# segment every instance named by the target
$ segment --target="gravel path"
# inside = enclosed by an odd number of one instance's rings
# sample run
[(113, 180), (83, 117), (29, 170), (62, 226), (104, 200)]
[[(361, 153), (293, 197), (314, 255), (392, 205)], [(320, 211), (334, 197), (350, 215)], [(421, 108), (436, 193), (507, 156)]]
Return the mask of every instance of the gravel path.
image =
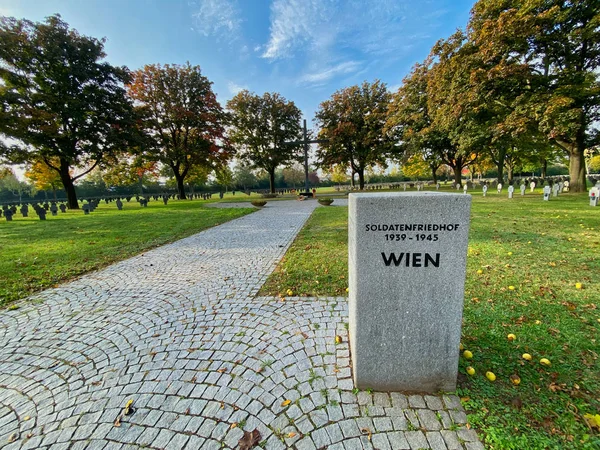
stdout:
[[(254, 297), (315, 207), (317, 202), (273, 201), (260, 211), (119, 263), (18, 303), (19, 309), (0, 311), (0, 449), (207, 449), (236, 448), (245, 431), (259, 430), (261, 444), (268, 449), (366, 449), (483, 449), (474, 431), (465, 427), (466, 417), (456, 396), (430, 396), (359, 392), (353, 391), (346, 326), (347, 310), (346, 298), (286, 299)], [(126, 401), (133, 400), (133, 414), (121, 416)], [(335, 336), (340, 335), (343, 342), (336, 345)], [(114, 424), (120, 415), (120, 427)]]

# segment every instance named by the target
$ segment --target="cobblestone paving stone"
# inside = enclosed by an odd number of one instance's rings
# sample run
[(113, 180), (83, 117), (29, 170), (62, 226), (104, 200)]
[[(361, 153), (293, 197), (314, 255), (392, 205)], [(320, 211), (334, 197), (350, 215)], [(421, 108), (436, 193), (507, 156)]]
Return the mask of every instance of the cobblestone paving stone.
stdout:
[[(483, 449), (474, 431), (466, 428), (466, 417), (456, 396), (429, 396), (360, 392), (353, 391), (347, 333), (347, 303), (345, 298), (257, 298), (256, 293), (317, 204), (316, 202), (272, 202), (260, 211), (143, 254), (20, 302), (19, 309), (0, 312), (0, 449), (208, 449), (235, 448), (244, 431), (259, 430), (264, 449), (334, 449)], [(133, 399), (134, 414), (123, 416), (120, 428), (113, 425), (128, 400)], [(336, 344), (335, 335), (342, 336), (342, 344)]]

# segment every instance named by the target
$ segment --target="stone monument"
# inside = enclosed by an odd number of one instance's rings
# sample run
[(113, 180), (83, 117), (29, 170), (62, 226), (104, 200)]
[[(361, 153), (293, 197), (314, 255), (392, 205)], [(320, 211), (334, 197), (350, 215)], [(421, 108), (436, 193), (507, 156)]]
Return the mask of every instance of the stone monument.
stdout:
[(349, 194), (349, 324), (352, 367), (356, 388), (363, 389), (426, 392), (453, 391), (456, 386), (463, 305), (471, 196), (435, 192)]

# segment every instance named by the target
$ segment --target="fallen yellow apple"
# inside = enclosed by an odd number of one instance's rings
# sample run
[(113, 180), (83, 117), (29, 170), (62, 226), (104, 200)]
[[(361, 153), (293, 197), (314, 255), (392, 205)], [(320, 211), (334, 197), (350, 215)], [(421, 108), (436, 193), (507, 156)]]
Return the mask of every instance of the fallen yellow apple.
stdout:
[(516, 339), (516, 335), (512, 333), (511, 333), (507, 335), (507, 339), (510, 341), (512, 341)]
[(508, 256), (512, 256), (513, 252), (510, 252), (509, 250), (508, 255)]
[(523, 359), (528, 361), (532, 360), (532, 356), (528, 353), (524, 353), (522, 356)]
[(287, 295), (290, 296), (294, 295), (293, 294), (293, 291), (289, 289), (287, 291)]
[(467, 374), (471, 375), (471, 376), (475, 374), (476, 371), (475, 370), (473, 367), (470, 366), (466, 368), (466, 370)]
[(511, 285), (511, 286), (508, 287), (508, 289), (512, 291), (515, 290), (515, 287)]
[(518, 375), (514, 374), (510, 376), (510, 378), (511, 382), (515, 385), (519, 385), (521, 381), (520, 377)]
[(463, 351), (464, 347), (462, 343), (460, 343), (459, 346), (459, 350), (462, 351)]
[(467, 359), (472, 359), (473, 355), (471, 351), (467, 350), (466, 350), (463, 352), (463, 356)]
[(547, 359), (546, 358), (542, 358), (541, 360), (540, 358), (540, 364), (544, 365), (545, 366), (551, 366), (551, 362)]
[(579, 282), (575, 284), (576, 289), (582, 289), (582, 283)]
[(477, 274), (482, 274), (483, 272), (483, 270), (479, 269), (478, 271), (477, 269)]
[(349, 288), (346, 288), (346, 292), (349, 292)]
[(489, 381), (493, 381), (492, 382), (496, 380), (496, 377), (494, 373), (490, 371), (486, 372), (486, 377)]

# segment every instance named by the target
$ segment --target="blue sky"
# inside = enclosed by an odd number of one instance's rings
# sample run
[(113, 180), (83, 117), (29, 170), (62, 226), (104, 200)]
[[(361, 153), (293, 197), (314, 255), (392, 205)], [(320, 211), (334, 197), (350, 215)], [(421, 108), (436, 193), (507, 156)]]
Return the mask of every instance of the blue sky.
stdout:
[(222, 105), (242, 88), (261, 94), (267, 91), (278, 92), (301, 108), (310, 125), (319, 103), (329, 98), (336, 90), (368, 80), (380, 79), (393, 89), (397, 88), (414, 63), (423, 61), (436, 40), (449, 36), (457, 27), (465, 28), (473, 0), (204, 0), (0, 0), (0, 14), (40, 21), (51, 14), (60, 13), (64, 20), (83, 34), (106, 39), (107, 60), (116, 65), (125, 65), (133, 70), (155, 63), (183, 64), (187, 61), (202, 68), (203, 73), (214, 83), (214, 88)]

